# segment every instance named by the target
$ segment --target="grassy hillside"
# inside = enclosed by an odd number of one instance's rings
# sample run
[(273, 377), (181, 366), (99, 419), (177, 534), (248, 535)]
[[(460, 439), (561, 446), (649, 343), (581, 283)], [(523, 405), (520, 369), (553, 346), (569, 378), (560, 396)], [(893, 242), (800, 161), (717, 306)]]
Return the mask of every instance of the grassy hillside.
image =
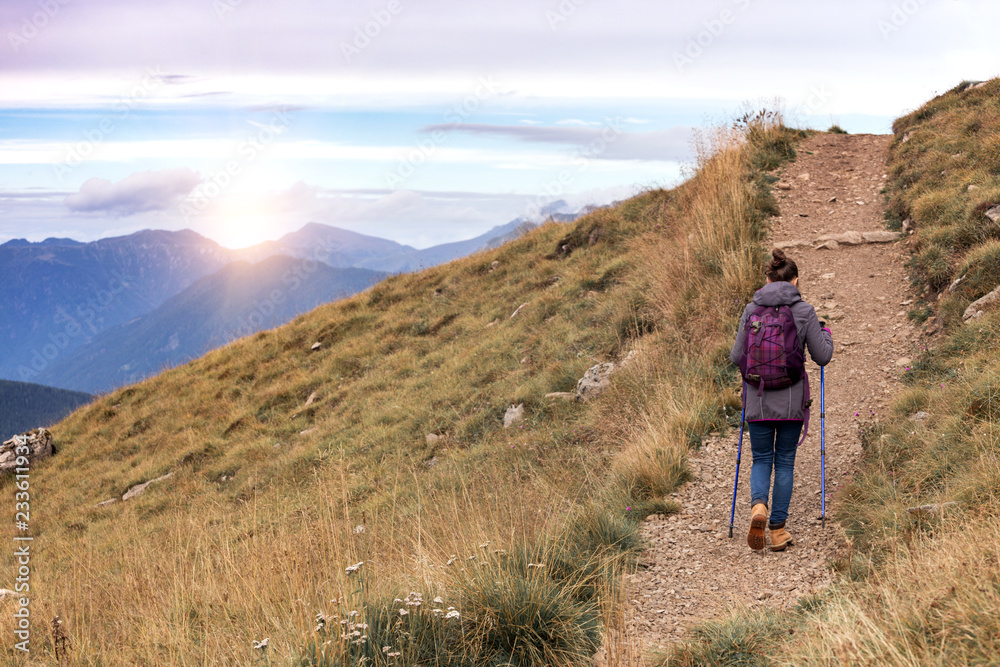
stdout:
[(90, 401), (93, 397), (88, 394), (35, 384), (0, 380), (0, 440), (5, 440), (16, 434), (42, 426), (48, 426), (61, 419), (80, 406)]
[[(1000, 358), (995, 352), (1000, 326), (1000, 309), (988, 307), (980, 318), (964, 322), (962, 316), (969, 304), (1000, 285), (1000, 225), (985, 214), (1000, 203), (1000, 78), (979, 85), (963, 84), (894, 122), (887, 191), (890, 227), (914, 225), (912, 271), (915, 286), (924, 288), (924, 300), (915, 305), (909, 316), (926, 324), (927, 348), (904, 378), (908, 386), (896, 400), (891, 416), (865, 426), (861, 470), (839, 494), (835, 507), (850, 543), (846, 555), (836, 566), (844, 573), (840, 584), (821, 596), (807, 600), (795, 614), (741, 615), (703, 627), (698, 640), (664, 659), (663, 665), (724, 664), (828, 665), (833, 664), (924, 665), (997, 664), (1000, 647)], [(906, 512), (910, 508), (934, 504), (936, 511)], [(920, 411), (926, 418), (909, 419)]]
[(163, 370), (201, 356), (210, 350), (236, 338), (274, 327), (318, 306), (361, 291), (382, 279), (387, 274), (359, 268), (333, 268), (321, 262), (276, 255), (254, 263), (235, 261), (217, 272), (198, 280), (154, 309), (128, 322), (104, 330), (79, 348), (57, 358), (39, 376), (39, 381), (95, 393), (104, 393), (153, 375)]
[[(685, 451), (703, 435), (733, 422), (737, 401), (726, 355), (735, 317), (759, 279), (767, 217), (778, 211), (762, 171), (794, 155), (793, 136), (773, 113), (745, 117), (706, 143), (696, 177), (673, 191), (652, 191), (568, 225), (547, 224), (506, 246), (416, 274), (393, 277), (371, 289), (98, 400), (53, 429), (60, 452), (32, 472), (33, 619), (63, 617), (75, 664), (248, 664), (294, 660), (303, 664), (380, 664), (578, 664), (590, 659), (603, 635), (622, 665), (631, 661), (617, 606), (617, 575), (639, 549), (637, 519), (673, 508), (662, 498), (685, 477)], [(586, 404), (546, 398), (548, 392), (571, 391), (588, 366), (638, 353), (598, 401)], [(138, 483), (173, 472), (134, 500), (98, 506)], [(510, 404), (524, 404), (524, 421), (506, 430), (501, 421)], [(37, 654), (51, 660), (52, 643), (40, 637)], [(0, 631), (12, 636), (7, 616)]]

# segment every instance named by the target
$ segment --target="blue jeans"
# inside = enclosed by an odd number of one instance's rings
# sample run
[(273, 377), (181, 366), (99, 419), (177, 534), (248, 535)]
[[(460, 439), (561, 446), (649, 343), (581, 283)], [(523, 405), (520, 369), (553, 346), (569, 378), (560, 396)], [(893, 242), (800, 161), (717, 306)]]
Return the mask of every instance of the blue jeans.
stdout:
[(774, 474), (773, 492), (771, 497), (769, 525), (773, 528), (783, 527), (788, 515), (788, 509), (793, 489), (794, 465), (797, 447), (803, 425), (803, 421), (764, 421), (749, 422), (749, 432), (753, 461), (751, 471), (751, 492), (752, 504), (763, 503), (767, 506), (773, 468)]

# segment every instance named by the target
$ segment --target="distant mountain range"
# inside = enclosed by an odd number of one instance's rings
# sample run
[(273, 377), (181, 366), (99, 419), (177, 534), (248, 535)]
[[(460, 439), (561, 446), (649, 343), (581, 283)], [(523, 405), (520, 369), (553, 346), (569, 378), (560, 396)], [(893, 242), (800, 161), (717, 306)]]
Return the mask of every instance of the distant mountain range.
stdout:
[[(93, 392), (107, 391), (197, 356), (236, 337), (278, 325), (322, 303), (354, 294), (391, 273), (407, 272), (438, 265), (505, 242), (536, 226), (520, 218), (471, 239), (422, 249), (314, 222), (277, 240), (238, 250), (227, 249), (192, 231), (146, 231), (87, 243), (56, 237), (36, 243), (17, 238), (0, 246), (0, 378)], [(556, 202), (542, 210), (549, 219), (571, 222), (582, 214), (565, 212), (565, 202)], [(260, 308), (276, 293), (283, 302)]]
[(361, 291), (383, 279), (387, 274), (364, 269), (331, 267), (326, 264), (277, 255), (254, 264), (239, 260), (199, 280), (152, 311), (133, 320), (107, 329), (82, 346), (59, 359), (38, 375), (37, 381), (50, 385), (84, 390), (97, 393), (135, 382), (200, 356), (237, 338), (280, 325), (320, 305)]
[(93, 397), (84, 393), (63, 390), (36, 384), (0, 380), (0, 441), (6, 440), (13, 436), (35, 428), (49, 426), (59, 421), (78, 407), (90, 401)]

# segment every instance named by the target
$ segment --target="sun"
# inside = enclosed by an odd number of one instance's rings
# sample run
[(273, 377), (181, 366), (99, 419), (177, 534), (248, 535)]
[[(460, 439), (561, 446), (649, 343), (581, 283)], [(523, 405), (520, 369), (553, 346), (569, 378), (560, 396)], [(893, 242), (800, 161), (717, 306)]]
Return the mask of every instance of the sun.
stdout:
[(242, 198), (236, 201), (229, 201), (218, 209), (214, 216), (212, 237), (223, 246), (230, 249), (242, 249), (276, 238), (278, 229), (274, 217), (263, 202)]

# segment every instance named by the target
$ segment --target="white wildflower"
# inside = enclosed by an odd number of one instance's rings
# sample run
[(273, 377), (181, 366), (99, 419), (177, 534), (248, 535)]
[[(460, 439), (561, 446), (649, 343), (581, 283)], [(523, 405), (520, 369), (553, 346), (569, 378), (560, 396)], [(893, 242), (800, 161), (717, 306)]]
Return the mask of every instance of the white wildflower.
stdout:
[(400, 616), (404, 616), (409, 614), (409, 611), (405, 609), (399, 609), (399, 612)]
[(460, 615), (458, 611), (453, 609), (446, 614), (445, 618), (451, 619), (449, 618), (458, 618)]
[(440, 596), (433, 598), (433, 602), (437, 604), (443, 604), (443, 600)]

